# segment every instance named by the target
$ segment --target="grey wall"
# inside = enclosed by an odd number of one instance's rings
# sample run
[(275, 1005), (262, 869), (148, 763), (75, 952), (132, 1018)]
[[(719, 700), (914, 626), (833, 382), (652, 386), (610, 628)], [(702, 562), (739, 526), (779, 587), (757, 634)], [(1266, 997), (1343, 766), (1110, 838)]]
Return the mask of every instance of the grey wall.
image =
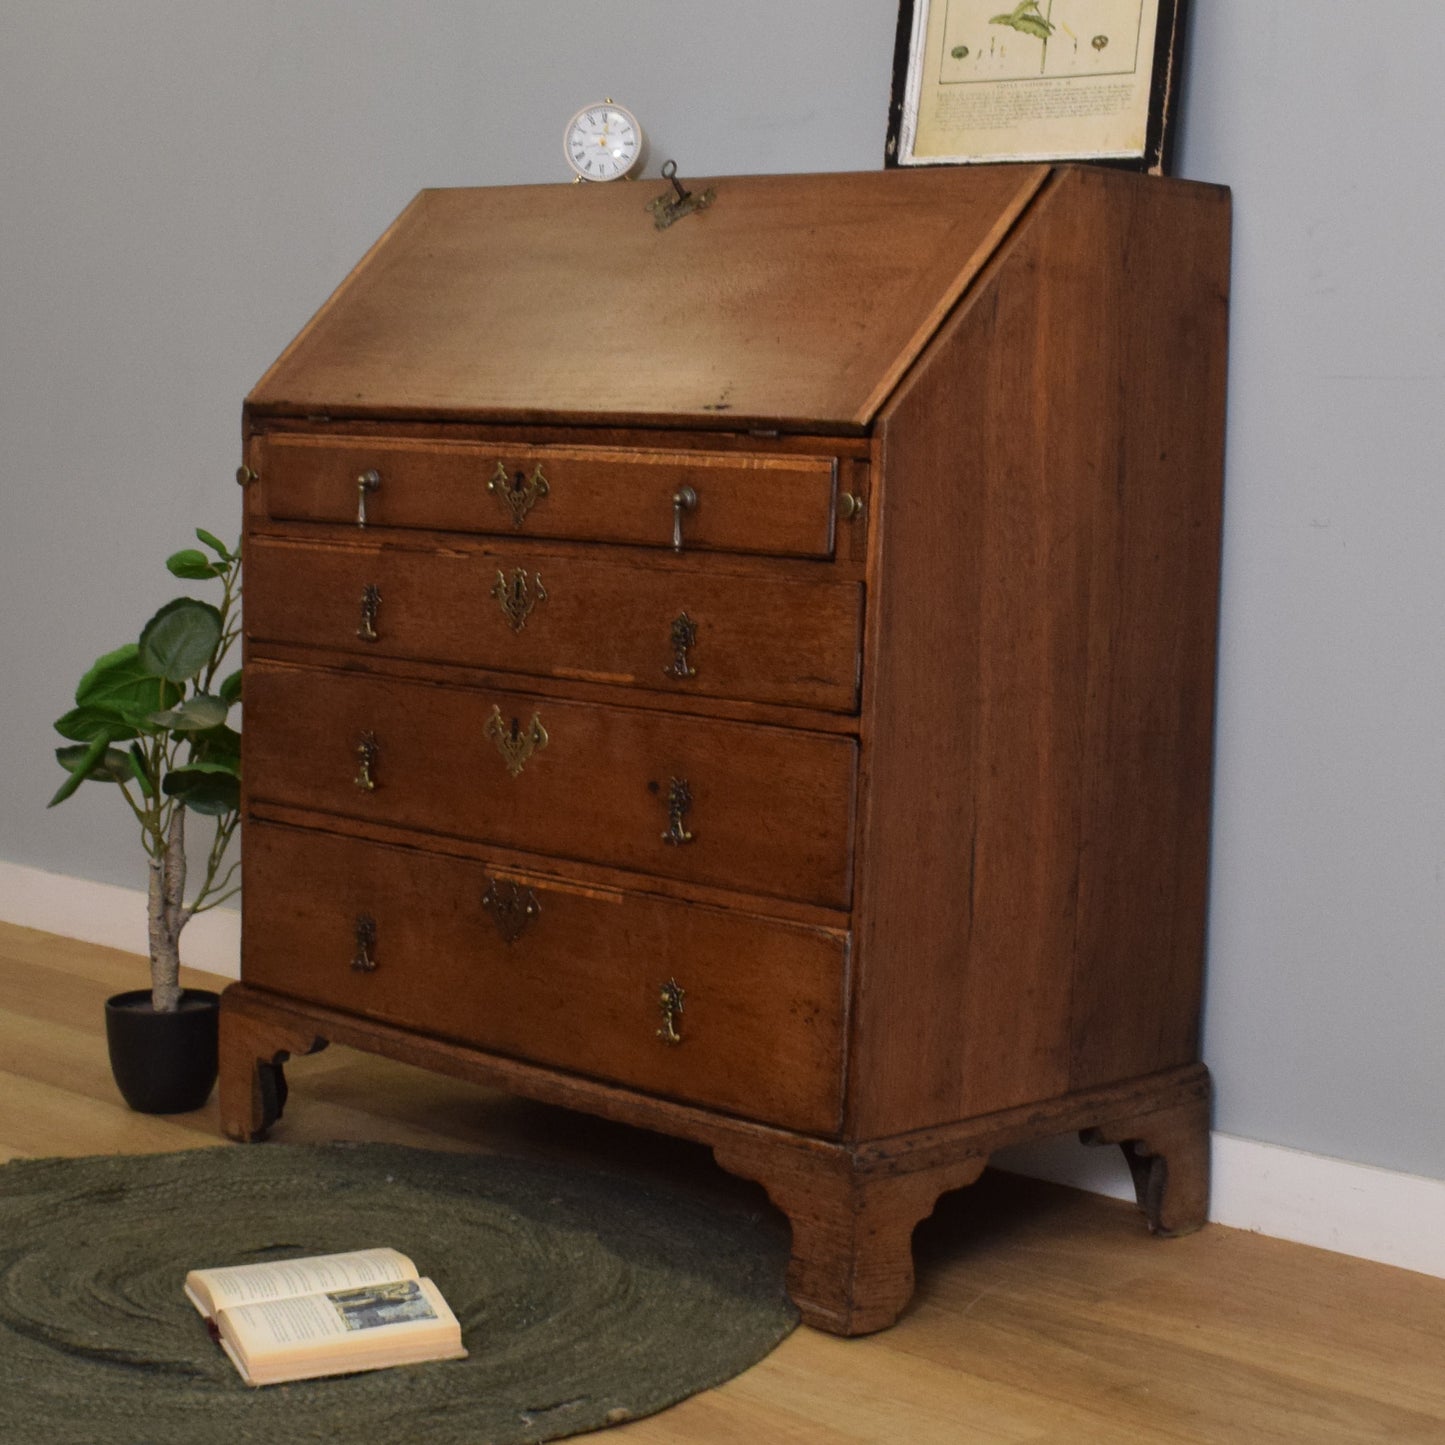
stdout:
[[(563, 180), (559, 129), (574, 106), (608, 93), (634, 107), (652, 136), (652, 171), (669, 154), (694, 173), (875, 168), (882, 154), (894, 0), (646, 0), (606, 7), (582, 0), (525, 5), (494, 0), (5, 0), (0, 12), (0, 584), (4, 667), (0, 698), (0, 859), (111, 882), (141, 882), (128, 821), (93, 787), (51, 814), (42, 807), (56, 782), (49, 727), (91, 657), (125, 639), (171, 589), (161, 561), (199, 524), (234, 531), (240, 400), (255, 379), (387, 222), (421, 186)], [(1445, 301), (1438, 79), (1445, 70), (1445, 32), (1435, 0), (1376, 0), (1369, 8), (1308, 0), (1196, 0), (1179, 170), (1235, 187), (1236, 253), (1216, 826), (1206, 1053), (1219, 1078), (1219, 1127), (1239, 1135), (1445, 1178), (1445, 726), (1445, 498), (1439, 458), (1445, 454)]]
[(1218, 176), (1236, 188), (1225, 582), (1209, 982), (1208, 1055), (1223, 1065), (1221, 1123), (1232, 1132), (1445, 1178), (1445, 474), (1445, 136), (1440, 125), (1440, 76), (1445, 73), (1445, 15), (1433, 0), (1380, 0), (1366, 7), (1305, 0), (1260, 5), (1201, 0), (1195, 26), (1185, 164), (1192, 174)]

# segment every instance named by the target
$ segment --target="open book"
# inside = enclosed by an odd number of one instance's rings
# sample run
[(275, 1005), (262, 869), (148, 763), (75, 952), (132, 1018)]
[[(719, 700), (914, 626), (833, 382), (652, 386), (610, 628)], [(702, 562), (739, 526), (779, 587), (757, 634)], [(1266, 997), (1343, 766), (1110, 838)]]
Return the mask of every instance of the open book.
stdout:
[(465, 1356), (459, 1323), (431, 1280), (420, 1278), (412, 1261), (394, 1249), (380, 1248), (331, 1255), (193, 1271), (186, 1276), (185, 1291), (248, 1385), (262, 1385)]

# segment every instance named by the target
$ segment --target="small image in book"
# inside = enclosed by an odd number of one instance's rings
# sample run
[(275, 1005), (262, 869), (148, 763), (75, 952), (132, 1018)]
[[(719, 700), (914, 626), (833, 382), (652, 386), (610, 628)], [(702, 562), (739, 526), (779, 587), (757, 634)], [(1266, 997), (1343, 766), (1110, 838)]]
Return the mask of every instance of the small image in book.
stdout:
[(327, 1295), (348, 1330), (364, 1330), (406, 1322), (438, 1319), (436, 1314), (417, 1280), (406, 1280), (378, 1286), (331, 1293)]

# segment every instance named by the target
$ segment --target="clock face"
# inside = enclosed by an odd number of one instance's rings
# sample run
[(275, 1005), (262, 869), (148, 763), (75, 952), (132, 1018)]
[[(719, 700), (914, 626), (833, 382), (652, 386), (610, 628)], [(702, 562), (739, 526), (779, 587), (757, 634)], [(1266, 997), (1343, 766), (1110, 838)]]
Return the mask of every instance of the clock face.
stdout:
[(568, 163), (580, 179), (592, 181), (610, 181), (624, 176), (636, 163), (641, 152), (642, 134), (636, 119), (627, 110), (608, 101), (583, 108), (569, 121), (564, 134), (564, 148)]

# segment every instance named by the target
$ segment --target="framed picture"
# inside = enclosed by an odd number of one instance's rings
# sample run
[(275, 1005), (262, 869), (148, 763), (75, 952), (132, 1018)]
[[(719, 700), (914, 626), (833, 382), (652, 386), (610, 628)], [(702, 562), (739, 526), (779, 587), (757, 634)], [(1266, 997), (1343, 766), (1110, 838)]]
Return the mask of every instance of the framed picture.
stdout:
[(1090, 161), (1161, 173), (1169, 171), (1174, 107), (1186, 0), (965, 0), (901, 0), (885, 161), (889, 167), (1009, 161)]

